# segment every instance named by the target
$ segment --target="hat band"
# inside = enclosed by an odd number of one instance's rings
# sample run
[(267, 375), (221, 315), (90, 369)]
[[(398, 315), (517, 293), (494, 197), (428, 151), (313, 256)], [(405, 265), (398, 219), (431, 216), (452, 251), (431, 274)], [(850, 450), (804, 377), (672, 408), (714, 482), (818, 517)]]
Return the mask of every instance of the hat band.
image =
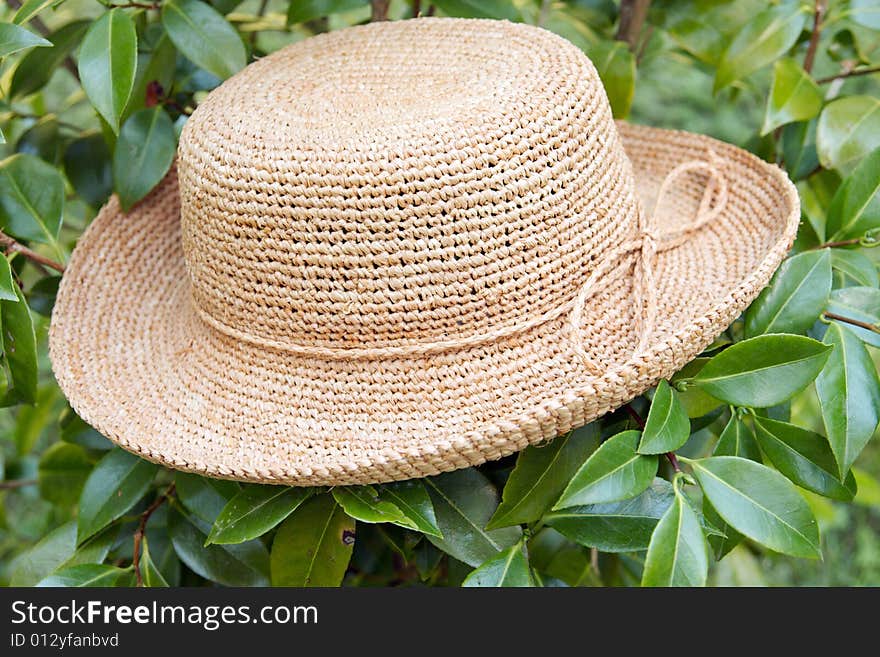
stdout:
[[(639, 213), (639, 236), (616, 247), (603, 257), (573, 299), (540, 315), (487, 332), (459, 338), (403, 345), (353, 348), (307, 345), (255, 336), (227, 325), (194, 304), (198, 316), (209, 326), (230, 337), (259, 347), (278, 350), (299, 356), (332, 360), (376, 360), (417, 357), (471, 348), (493, 343), (533, 329), (569, 313), (567, 325), (568, 336), (574, 350), (592, 374), (599, 375), (602, 368), (588, 355), (581, 334), (586, 302), (623, 276), (630, 266), (629, 255), (640, 254), (639, 299), (640, 303), (637, 353), (643, 349), (655, 326), (657, 311), (657, 291), (653, 267), (657, 254), (674, 248), (682, 243), (692, 234), (717, 217), (725, 209), (728, 193), (727, 182), (716, 167), (719, 157), (710, 148), (709, 153), (710, 161), (696, 160), (685, 162), (672, 169), (661, 184), (651, 214)], [(673, 231), (661, 231), (657, 221), (657, 211), (663, 198), (677, 178), (690, 171), (705, 171), (710, 177), (695, 217), (690, 223)], [(711, 208), (716, 186), (718, 199)]]

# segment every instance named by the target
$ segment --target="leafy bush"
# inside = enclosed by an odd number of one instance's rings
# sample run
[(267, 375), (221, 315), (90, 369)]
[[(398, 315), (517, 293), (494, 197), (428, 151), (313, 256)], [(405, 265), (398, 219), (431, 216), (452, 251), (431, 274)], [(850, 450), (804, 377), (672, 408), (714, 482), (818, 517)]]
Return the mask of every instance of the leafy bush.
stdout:
[[(0, 257), (0, 307), (3, 347), (0, 471), (5, 461), (0, 520), (0, 580), (13, 584), (96, 585), (305, 585), (670, 585), (751, 581), (730, 565), (778, 562), (773, 553), (811, 559), (821, 555), (820, 523), (832, 500), (878, 506), (880, 486), (858, 460), (880, 421), (880, 391), (874, 350), (880, 346), (880, 282), (873, 252), (880, 228), (880, 15), (873, 0), (758, 1), (586, 0), (575, 2), (524, 0), (397, 2), (350, 0), (164, 0), (117, 3), (88, 0), (8, 0), (0, 33), (2, 68), (0, 223), (6, 258)], [(503, 18), (541, 24), (583, 47), (599, 68), (616, 116), (704, 131), (738, 142), (787, 170), (800, 191), (804, 222), (792, 253), (753, 305), (701, 356), (649, 394), (568, 435), (504, 460), (419, 481), (326, 490), (245, 485), (168, 471), (117, 449), (70, 411), (52, 378), (45, 355), (46, 329), (62, 267), (78, 235), (113, 191), (128, 208), (144, 197), (170, 167), (180, 127), (209, 90), (253, 59), (309, 35), (372, 19), (404, 19), (418, 13)], [(848, 549), (838, 536), (826, 550)]]

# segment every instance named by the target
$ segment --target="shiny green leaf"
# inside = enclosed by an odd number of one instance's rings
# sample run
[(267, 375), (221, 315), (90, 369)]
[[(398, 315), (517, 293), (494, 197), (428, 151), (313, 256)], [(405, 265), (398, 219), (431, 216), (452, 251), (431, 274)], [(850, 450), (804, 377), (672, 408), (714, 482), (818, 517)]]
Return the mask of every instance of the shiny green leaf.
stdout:
[(269, 560), (267, 552), (263, 544), (257, 540), (231, 545), (205, 545), (208, 525), (194, 516), (186, 517), (176, 509), (169, 512), (168, 525), (171, 539), (176, 553), (182, 562), (198, 575), (210, 580), (226, 586), (269, 586)]
[(91, 103), (116, 133), (119, 128), (119, 122), (130, 96), (134, 84), (137, 61), (137, 35), (133, 19), (124, 11), (117, 8), (105, 13), (90, 27), (83, 40), (78, 59), (78, 67), (81, 83)]
[(377, 489), (372, 485), (357, 486), (333, 487), (332, 496), (348, 515), (357, 520), (368, 523), (398, 523), (405, 522), (405, 517), (402, 512), (393, 502), (380, 499)]
[[(801, 180), (813, 174), (819, 165), (818, 156), (816, 148), (816, 120), (789, 124), (784, 127), (782, 133), (782, 153), (785, 167), (792, 180)], [(824, 237), (823, 233), (820, 238)]]
[(245, 67), (247, 56), (244, 45), (238, 34), (225, 18), (209, 5), (198, 0), (166, 0), (162, 5), (162, 22), (168, 35), (176, 48), (195, 64), (223, 80)]
[(573, 477), (553, 508), (553, 510), (574, 506), (605, 503), (634, 497), (647, 488), (651, 483), (657, 471), (658, 461), (656, 456), (641, 455), (636, 452), (641, 434), (637, 431), (625, 431), (607, 440), (594, 452)]
[(287, 25), (305, 22), (368, 5), (368, 0), (300, 0), (295, 2), (289, 2), (287, 9)]
[(464, 587), (533, 587), (534, 584), (523, 544), (518, 544), (508, 548), (485, 562), (467, 576), (462, 585)]
[(507, 0), (440, 0), (431, 3), (441, 10), (447, 16), (466, 18), (484, 18), (517, 21), (522, 20), (515, 4)]
[(84, 20), (73, 22), (61, 27), (50, 35), (47, 39), (53, 44), (51, 48), (38, 48), (29, 52), (22, 58), (13, 75), (9, 87), (8, 97), (13, 98), (28, 95), (44, 87), (53, 73), (61, 67), (62, 63), (73, 51), (77, 46), (90, 25), (91, 21)]
[(844, 501), (852, 500), (856, 492), (855, 480), (851, 472), (841, 484), (835, 458), (825, 437), (803, 428), (787, 423), (761, 417), (755, 417), (756, 436), (763, 452), (778, 470), (797, 485), (823, 496)]
[(860, 162), (853, 172), (839, 188), (828, 209), (827, 231), (833, 241), (860, 237), (869, 231), (880, 228), (880, 148), (878, 148)]
[(840, 98), (828, 104), (821, 113), (817, 128), (817, 148), (821, 164), (827, 168), (834, 168), (848, 172), (864, 157), (880, 146), (880, 99), (865, 94)]
[(147, 536), (142, 539), (140, 564), (140, 568), (144, 586), (156, 588), (161, 587), (168, 587), (169, 585), (159, 569), (153, 561), (150, 551)]
[(63, 160), (66, 175), (78, 195), (93, 207), (99, 207), (106, 201), (113, 189), (112, 169), (111, 165), (112, 159), (111, 152), (101, 134), (97, 133), (92, 133), (74, 140), (68, 145), (64, 153)]
[(61, 225), (64, 202), (64, 182), (57, 169), (35, 156), (26, 154), (16, 154), (0, 162), (0, 227), (3, 231), (18, 238), (56, 245), (57, 236)]
[(129, 573), (129, 570), (106, 564), (84, 564), (64, 568), (49, 576), (35, 585), (39, 587), (116, 587), (121, 578)]
[(78, 531), (77, 540), (79, 544), (125, 513), (145, 495), (159, 467), (117, 447), (107, 453), (97, 464), (87, 479), (79, 501)]
[(829, 442), (838, 464), (838, 473), (841, 478), (849, 471), (855, 460), (872, 436), (880, 420), (880, 382), (876, 368), (866, 348), (852, 331), (838, 323), (828, 325), (824, 340), (828, 344), (834, 346), (834, 350), (816, 381), (816, 391), (818, 395), (822, 416)]
[(172, 164), (176, 149), (176, 139), (173, 125), (170, 118), (160, 106), (137, 111), (123, 125), (117, 142), (113, 160), (113, 174), (116, 190), (123, 208), (126, 212), (138, 201), (145, 197), (163, 178)]
[(225, 480), (203, 477), (193, 474), (178, 471), (175, 475), (175, 483), (177, 494), (180, 500), (187, 509), (205, 523), (212, 525), (219, 515), (230, 501), (240, 492), (240, 486), (236, 482)]
[(868, 28), (875, 30), (880, 30), (880, 8), (875, 0), (850, 0), (849, 5), (849, 17), (855, 22)]
[[(827, 308), (828, 312), (876, 326), (880, 332), (880, 291), (872, 287), (859, 286), (841, 289), (833, 291)], [(854, 333), (865, 343), (880, 348), (880, 333), (850, 324), (846, 324), (847, 329)]]
[(52, 47), (51, 42), (17, 25), (9, 23), (0, 23), (0, 58), (7, 56), (16, 52), (35, 47)]
[(590, 49), (588, 53), (596, 68), (607, 94), (615, 118), (624, 118), (628, 116), (634, 95), (636, 70), (635, 57), (625, 42), (621, 41), (598, 41)]
[(704, 494), (722, 519), (739, 532), (772, 550), (794, 556), (814, 558), (820, 556), (818, 525), (809, 507), (792, 483), (779, 473), (751, 460), (728, 456), (720, 456), (689, 462)]
[(753, 432), (747, 424), (734, 413), (725, 427), (713, 452), (715, 456), (737, 456), (759, 462), (761, 461), (761, 454)]
[(25, 0), (21, 5), (13, 17), (12, 22), (18, 25), (23, 25), (43, 10), (53, 4), (59, 3), (59, 0)]
[(516, 465), (505, 484), (501, 502), (488, 524), (487, 529), (523, 524), (538, 520), (548, 511), (577, 471), (598, 446), (598, 426), (591, 424), (558, 438), (546, 445), (528, 447), (519, 454)]
[(765, 135), (782, 125), (798, 121), (806, 121), (818, 115), (822, 107), (823, 95), (819, 87), (795, 60), (787, 57), (776, 61), (774, 65), (773, 82), (768, 100), (761, 134)]
[(606, 552), (629, 552), (647, 549), (653, 530), (674, 499), (672, 487), (666, 480), (656, 478), (651, 485), (637, 497), (617, 502), (573, 507), (551, 512), (544, 516), (545, 523), (576, 543)]
[(774, 406), (788, 399), (804, 388), (818, 375), (828, 358), (831, 347), (809, 338), (793, 335), (775, 334), (756, 337), (733, 345), (712, 358), (692, 381), (715, 397), (733, 405), (763, 408)]
[(806, 12), (795, 2), (784, 2), (769, 8), (752, 18), (733, 39), (723, 55), (717, 69), (714, 88), (716, 92), (775, 61), (791, 49), (804, 27), (806, 20)]
[(434, 506), (437, 523), (443, 538), (428, 535), (429, 540), (438, 548), (470, 566), (476, 567), (519, 541), (522, 534), (520, 527), (512, 527), (490, 530), (484, 529), (498, 506), (498, 493), (486, 477), (473, 468), (448, 473), (426, 479), (425, 483)]
[(687, 413), (677, 394), (665, 380), (661, 380), (656, 389), (637, 451), (641, 454), (660, 454), (677, 450), (689, 439), (691, 426)]
[(284, 520), (288, 516), (313, 493), (312, 489), (252, 484), (243, 486), (239, 492), (226, 504), (215, 520), (206, 543), (227, 544), (241, 543), (261, 536)]
[(36, 338), (32, 316), (22, 292), (16, 285), (17, 301), (0, 300), (0, 318), (2, 322), (3, 337), (2, 341), (12, 385), (7, 391), (1, 405), (8, 405), (14, 403), (35, 403), (37, 399), (38, 367)]
[(880, 287), (880, 278), (878, 274), (876, 265), (865, 255), (857, 251), (837, 248), (832, 248), (831, 253), (831, 264), (833, 269), (859, 285), (875, 288)]
[(271, 583), (276, 586), (298, 586), (335, 587), (341, 583), (351, 558), (355, 537), (355, 523), (336, 502), (332, 496), (326, 494), (312, 498), (296, 510), (279, 528), (272, 543), (271, 558)]
[(15, 587), (33, 586), (56, 570), (70, 566), (88, 563), (98, 563), (104, 560), (117, 535), (116, 528), (111, 528), (98, 534), (78, 548), (76, 539), (77, 531), (76, 520), (71, 520), (50, 532), (16, 561), (9, 585)]
[(442, 538), (442, 533), (439, 529), (433, 505), (425, 485), (418, 479), (384, 484), (379, 488), (379, 499), (393, 503), (403, 516), (403, 520), (395, 522), (395, 524), (427, 534)]
[(76, 503), (94, 464), (92, 460), (84, 449), (76, 445), (59, 441), (53, 445), (41, 455), (38, 467), (38, 481), (40, 493), (43, 498), (56, 504), (71, 505)]
[(659, 587), (701, 587), (706, 585), (709, 563), (707, 546), (700, 520), (683, 493), (676, 489), (675, 499), (654, 529), (648, 548), (642, 579), (642, 586)]
[(17, 285), (14, 280), (12, 274), (9, 261), (5, 256), (0, 257), (0, 300), (16, 302), (19, 300), (17, 289)]
[(802, 333), (810, 328), (826, 306), (832, 285), (831, 256), (827, 248), (798, 254), (785, 260), (773, 277), (769, 286), (763, 289), (758, 297), (747, 310), (745, 317), (745, 336), (751, 337), (767, 333)]

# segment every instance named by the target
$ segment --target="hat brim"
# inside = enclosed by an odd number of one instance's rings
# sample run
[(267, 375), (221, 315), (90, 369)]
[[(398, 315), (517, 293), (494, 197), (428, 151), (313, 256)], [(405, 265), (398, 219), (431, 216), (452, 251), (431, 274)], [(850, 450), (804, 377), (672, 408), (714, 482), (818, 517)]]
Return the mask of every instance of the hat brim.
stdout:
[[(585, 345), (605, 372), (592, 375), (573, 351), (564, 317), (495, 343), (452, 352), (403, 359), (346, 361), (309, 358), (239, 342), (206, 325), (193, 311), (179, 233), (177, 181), (173, 172), (140, 204), (125, 215), (114, 197), (102, 210), (81, 238), (62, 282), (52, 318), (49, 350), (56, 378), (77, 414), (121, 447), (172, 468), (245, 481), (297, 485), (349, 485), (422, 477), (496, 459), (575, 428), (620, 406), (683, 367), (725, 330), (767, 283), (794, 240), (800, 215), (796, 190), (783, 171), (738, 148), (698, 135), (620, 123), (619, 127), (645, 207), (650, 209), (663, 178), (679, 162), (705, 158), (710, 147), (721, 159), (730, 194), (723, 213), (681, 245), (658, 256), (656, 265), (658, 320), (645, 349), (635, 355), (637, 302), (631, 277), (621, 278), (590, 301), (583, 320)], [(690, 221), (704, 189), (696, 184), (679, 183), (658, 209), (665, 227)]]

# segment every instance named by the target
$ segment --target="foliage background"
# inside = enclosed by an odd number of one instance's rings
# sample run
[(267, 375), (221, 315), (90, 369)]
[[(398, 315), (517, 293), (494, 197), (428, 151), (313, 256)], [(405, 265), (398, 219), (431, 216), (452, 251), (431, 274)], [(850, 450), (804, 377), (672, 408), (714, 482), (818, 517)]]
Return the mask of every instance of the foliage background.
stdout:
[[(751, 446), (757, 418), (768, 417), (810, 430), (800, 438), (811, 445), (806, 480), (765, 449), (734, 453), (763, 461), (796, 482), (822, 530), (822, 560), (793, 559), (747, 538), (709, 569), (709, 584), (877, 585), (880, 579), (880, 447), (869, 443), (855, 463), (859, 490), (852, 501), (835, 500), (802, 490), (818, 476), (841, 480), (839, 437), (857, 453), (875, 430), (880, 411), (874, 347), (880, 346), (880, 298), (873, 233), (880, 225), (880, 30), (880, 7), (876, 1), (641, 0), (377, 2), (354, 0), (164, 0), (136, 2), (81, 0), (7, 0), (0, 27), (0, 224), (8, 258), (0, 258), (4, 407), (0, 417), (0, 584), (237, 584), (458, 585), (468, 576), (468, 584), (623, 585), (663, 582), (643, 574), (647, 544), (632, 552), (598, 550), (596, 540), (571, 540), (549, 527), (552, 503), (600, 440), (649, 421), (645, 434), (683, 444), (670, 449), (686, 459), (710, 455), (727, 427), (742, 431)], [(829, 356), (819, 383), (789, 391), (788, 400), (771, 407), (713, 401), (710, 388), (680, 376), (664, 394), (671, 409), (691, 416), (686, 432), (651, 425), (650, 395), (566, 439), (520, 456), (520, 478), (549, 454), (569, 449), (575, 461), (564, 479), (522, 498), (540, 509), (512, 528), (485, 530), (517, 457), (414, 485), (322, 493), (215, 482), (161, 470), (120, 452), (71, 413), (50, 374), (45, 337), (58, 277), (52, 267), (65, 261), (82, 230), (114, 188), (131, 206), (167, 171), (181, 125), (209, 90), (249, 60), (316, 33), (374, 19), (411, 17), (414, 13), (502, 18), (540, 24), (570, 39), (590, 55), (603, 77), (616, 115), (641, 123), (701, 132), (735, 143), (787, 168), (800, 190), (805, 219), (791, 260), (753, 307), (710, 351), (714, 357), (750, 336), (786, 351), (792, 343), (763, 333), (802, 334), (821, 341), (828, 321), (863, 347), (852, 363)], [(653, 572), (671, 568), (668, 553), (698, 555), (706, 535), (717, 557), (722, 533), (737, 535), (708, 510), (701, 531), (655, 537)], [(842, 416), (820, 403), (822, 384), (835, 367), (861, 376), (859, 386), (832, 385), (832, 392), (849, 403)], [(685, 493), (682, 515), (701, 507), (701, 489), (661, 458), (659, 474)], [(597, 476), (584, 465), (567, 492), (607, 503), (593, 494)], [(671, 573), (666, 583), (701, 582), (700, 556)], [(626, 455), (644, 470), (656, 456), (636, 455), (634, 446)], [(109, 57), (101, 39), (112, 32), (116, 44)], [(644, 498), (643, 486), (616, 495)], [(514, 501), (515, 485), (503, 492)], [(702, 359), (686, 375), (697, 375)]]

